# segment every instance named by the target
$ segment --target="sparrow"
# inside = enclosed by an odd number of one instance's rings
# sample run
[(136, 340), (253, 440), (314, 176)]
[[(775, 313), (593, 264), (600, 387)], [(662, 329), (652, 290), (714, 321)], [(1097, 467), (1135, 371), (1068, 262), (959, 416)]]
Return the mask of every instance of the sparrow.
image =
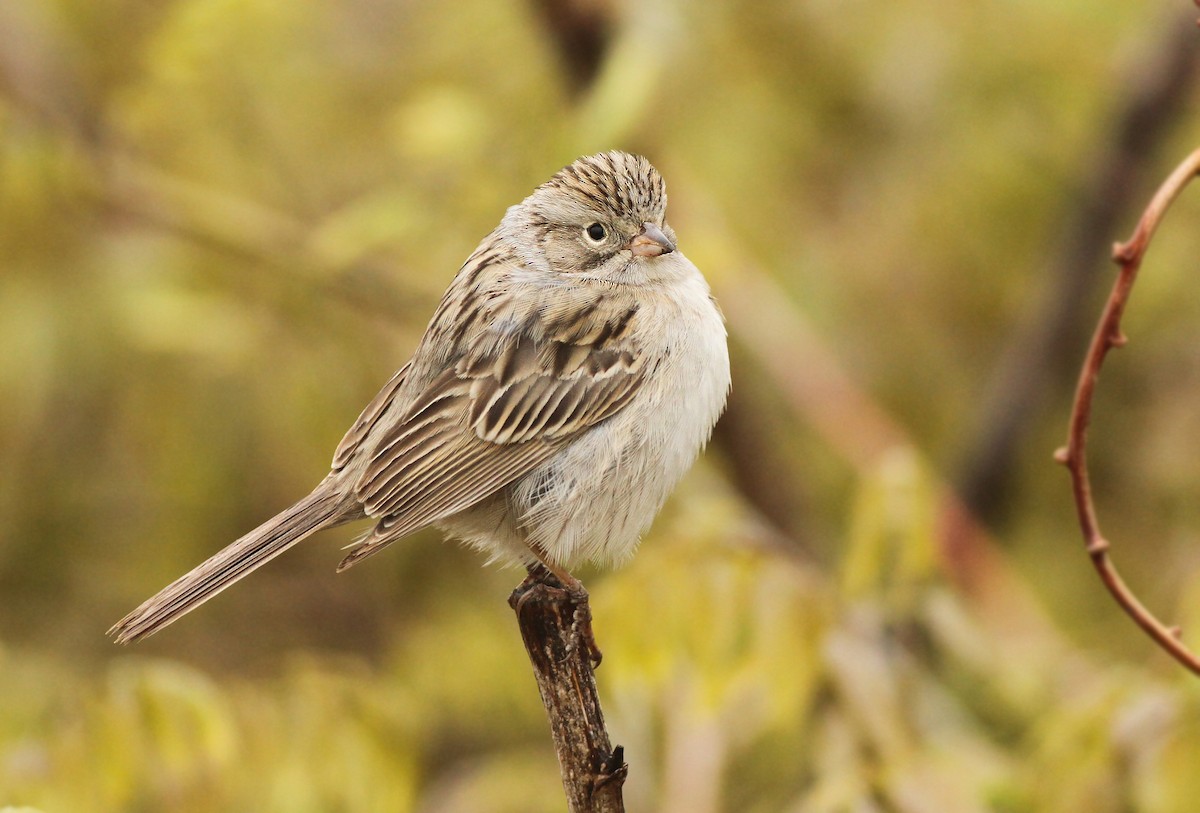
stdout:
[(612, 566), (629, 557), (669, 494), (710, 437), (731, 388), (725, 321), (701, 272), (679, 250), (675, 233), (665, 220), (667, 197), (664, 179), (645, 157), (612, 151), (578, 158), (507, 210), (498, 227), (481, 242), (451, 282), (414, 353), (369, 403), (336, 448), (330, 471), (312, 492), (165, 587), (114, 625), (108, 633), (123, 644), (155, 633), (318, 530), (368, 518), (373, 524), (337, 566), (340, 572), (422, 528), (433, 526), (500, 561), (548, 570), (568, 591), (584, 590), (569, 569), (584, 561)]

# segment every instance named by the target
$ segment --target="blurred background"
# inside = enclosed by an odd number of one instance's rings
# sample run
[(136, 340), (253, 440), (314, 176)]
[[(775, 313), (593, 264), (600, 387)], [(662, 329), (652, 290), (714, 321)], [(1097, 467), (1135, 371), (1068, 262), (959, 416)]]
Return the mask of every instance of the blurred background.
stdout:
[[(713, 442), (625, 568), (586, 573), (605, 659), (597, 675), (612, 738), (626, 747), (630, 811), (838, 813), (1194, 811), (1200, 791), (1200, 686), (1137, 631), (1102, 590), (1082, 548), (1065, 470), (1053, 464), (1088, 335), (1114, 275), (1107, 253), (1200, 133), (1200, 32), (1189, 4), (1106, 0), (1007, 3), (493, 0), (6, 0), (0, 4), (0, 804), (54, 811), (562, 811), (563, 797), (547, 726), (506, 596), (520, 578), (427, 532), (336, 578), (332, 569), (356, 528), (324, 532), (146, 643), (118, 649), (103, 630), (161, 586), (308, 491), (325, 472), (340, 434), (410, 352), (453, 272), (509, 206), (579, 154), (617, 147), (647, 154), (667, 178), (680, 245), (708, 276), (729, 320), (734, 394)], [(1118, 564), (1143, 600), (1200, 645), (1200, 332), (1195, 284), (1200, 193), (1185, 192), (1152, 247), (1125, 324), (1132, 341), (1105, 366), (1090, 446), (1097, 503)]]

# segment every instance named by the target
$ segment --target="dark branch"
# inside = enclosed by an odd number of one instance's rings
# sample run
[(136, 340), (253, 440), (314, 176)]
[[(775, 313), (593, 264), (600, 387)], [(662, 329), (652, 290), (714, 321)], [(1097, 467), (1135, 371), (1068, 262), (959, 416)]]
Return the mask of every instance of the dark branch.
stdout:
[(612, 38), (613, 24), (607, 3), (602, 0), (536, 0), (533, 4), (541, 21), (558, 53), (558, 57), (568, 78), (570, 95), (577, 98), (593, 84)]
[(1200, 56), (1195, 29), (1173, 16), (1157, 43), (1148, 50), (1148, 61), (1136, 66), (1110, 130), (1111, 137), (1098, 159), (1090, 158), (1086, 165), (1103, 167), (1082, 186), (1047, 267), (1053, 278), (1042, 302), (1032, 309), (1029, 320), (1013, 337), (997, 365), (979, 413), (979, 432), (964, 455), (958, 487), (967, 505), (984, 520), (994, 522), (1006, 513), (1023, 439), (1034, 424), (1032, 417), (1057, 393), (1056, 382), (1065, 381), (1087, 334), (1086, 310), (1079, 308), (1096, 289), (1095, 267), (1103, 260), (1103, 250), (1121, 217), (1135, 205), (1135, 196), (1147, 183), (1152, 158), (1190, 102)]
[(590, 611), (586, 594), (578, 596), (562, 588), (550, 573), (539, 569), (514, 590), (508, 601), (516, 612), (523, 641), (530, 657), (541, 696), (548, 715), (570, 813), (624, 813), (622, 789), (627, 772), (621, 747), (612, 748), (605, 726), (596, 687), (592, 657), (581, 636), (581, 625), (590, 627)]

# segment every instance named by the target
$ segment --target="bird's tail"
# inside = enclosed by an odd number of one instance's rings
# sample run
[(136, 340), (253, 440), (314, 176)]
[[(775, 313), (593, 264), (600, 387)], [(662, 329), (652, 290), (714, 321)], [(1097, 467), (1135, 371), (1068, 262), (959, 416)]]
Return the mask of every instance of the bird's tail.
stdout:
[(228, 546), (160, 591), (114, 625), (108, 632), (119, 643), (128, 643), (151, 635), (214, 596), (224, 589), (318, 530), (352, 518), (347, 515), (344, 499), (325, 482), (316, 488), (312, 493)]

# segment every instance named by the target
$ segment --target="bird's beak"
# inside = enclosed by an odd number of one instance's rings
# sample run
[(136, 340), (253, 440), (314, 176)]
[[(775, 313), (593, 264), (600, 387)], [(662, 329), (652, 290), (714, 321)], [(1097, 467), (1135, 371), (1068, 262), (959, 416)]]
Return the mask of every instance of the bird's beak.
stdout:
[(675, 245), (660, 228), (652, 223), (644, 222), (642, 231), (630, 242), (628, 247), (635, 256), (644, 257), (654, 257), (673, 252), (677, 249)]

